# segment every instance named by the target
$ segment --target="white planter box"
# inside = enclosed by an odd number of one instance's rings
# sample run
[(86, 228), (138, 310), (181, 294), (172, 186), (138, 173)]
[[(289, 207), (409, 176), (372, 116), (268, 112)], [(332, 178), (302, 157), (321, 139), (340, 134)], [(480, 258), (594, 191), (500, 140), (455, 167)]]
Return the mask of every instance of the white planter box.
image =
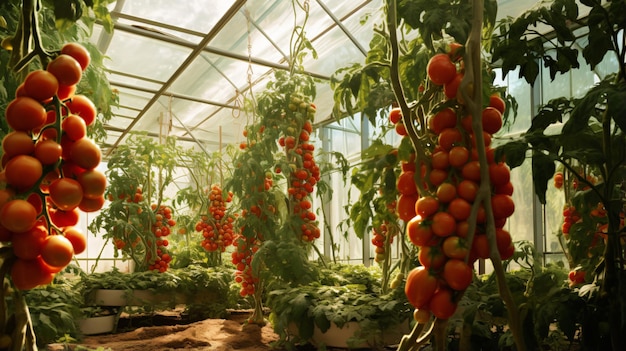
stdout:
[[(326, 347), (339, 348), (349, 348), (348, 341), (355, 333), (360, 330), (359, 322), (347, 322), (341, 329), (335, 324), (331, 322), (331, 326), (326, 332), (322, 333), (320, 329), (315, 325), (312, 340), (315, 345), (325, 345)], [(383, 345), (395, 345), (399, 343), (404, 335), (410, 333), (408, 322), (407, 322), (384, 331), (382, 335), (383, 339), (382, 341)], [(365, 342), (356, 345), (352, 345), (352, 348), (369, 348), (376, 342), (380, 343), (380, 340), (375, 340), (372, 338), (369, 342)]]
[(116, 315), (108, 315), (106, 316), (92, 317), (79, 320), (78, 322), (79, 328), (82, 334), (87, 335), (93, 335), (98, 334), (109, 333), (113, 331), (115, 327), (115, 323)]

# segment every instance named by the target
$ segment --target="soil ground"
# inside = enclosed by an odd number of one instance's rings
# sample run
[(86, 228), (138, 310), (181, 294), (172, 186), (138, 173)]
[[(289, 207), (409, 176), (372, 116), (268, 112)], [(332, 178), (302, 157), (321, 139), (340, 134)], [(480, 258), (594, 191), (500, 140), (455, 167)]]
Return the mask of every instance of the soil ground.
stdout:
[[(48, 346), (48, 351), (77, 350), (92, 350), (100, 348), (109, 351), (171, 351), (175, 350), (198, 351), (258, 351), (275, 350), (270, 344), (278, 339), (270, 324), (262, 326), (243, 323), (249, 314), (243, 313), (233, 313), (226, 319), (209, 319), (188, 324), (177, 315), (164, 315), (152, 316), (149, 321), (138, 318), (131, 319), (121, 318), (117, 328), (122, 332), (84, 337), (78, 344), (66, 345), (55, 344)], [(150, 324), (153, 326), (139, 326), (143, 324)]]

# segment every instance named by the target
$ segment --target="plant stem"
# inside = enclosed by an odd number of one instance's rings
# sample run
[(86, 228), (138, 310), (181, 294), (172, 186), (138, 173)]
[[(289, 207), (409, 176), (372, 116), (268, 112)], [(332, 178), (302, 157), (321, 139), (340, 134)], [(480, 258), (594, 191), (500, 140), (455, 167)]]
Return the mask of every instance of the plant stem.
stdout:
[[(466, 103), (466, 107), (472, 116), (472, 125), (480, 166), (481, 182), (475, 203), (483, 202), (487, 216), (487, 236), (490, 248), (490, 258), (492, 262), (497, 280), (499, 293), (507, 308), (509, 316), (509, 325), (518, 351), (526, 351), (521, 325), (519, 311), (513, 300), (511, 293), (506, 283), (504, 271), (496, 243), (493, 210), (491, 203), (491, 192), (487, 158), (482, 129), (482, 94), (481, 39), (484, 5), (483, 0), (473, 0), (473, 16), (471, 29), (466, 46), (466, 54), (464, 58), (466, 72), (459, 88), (459, 92)], [(469, 89), (469, 84), (473, 84), (473, 89)], [(473, 96), (469, 96), (470, 91)]]

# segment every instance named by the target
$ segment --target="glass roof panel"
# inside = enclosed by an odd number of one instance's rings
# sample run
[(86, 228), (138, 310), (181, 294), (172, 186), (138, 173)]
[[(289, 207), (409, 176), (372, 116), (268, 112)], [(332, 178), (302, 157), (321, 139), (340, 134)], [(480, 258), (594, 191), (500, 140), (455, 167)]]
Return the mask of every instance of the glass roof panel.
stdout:
[(111, 58), (107, 62), (108, 68), (113, 71), (124, 72), (131, 75), (162, 81), (166, 81), (190, 54), (191, 50), (188, 48), (126, 32), (122, 30), (115, 30), (115, 34), (112, 38), (106, 54)]
[(112, 85), (120, 86), (135, 87), (140, 87), (146, 89), (155, 91), (161, 88), (164, 82), (157, 82), (130, 76), (113, 73), (110, 73), (108, 77), (109, 81)]
[(171, 109), (173, 124), (180, 125), (182, 122), (188, 129), (192, 130), (200, 122), (216, 112), (220, 108), (214, 105), (210, 105), (203, 103), (172, 98), (171, 101)]
[[(283, 55), (288, 55), (288, 52), (281, 52), (266, 36), (272, 35), (272, 28), (263, 28), (251, 22), (249, 24), (245, 13), (246, 9), (242, 9), (242, 11), (238, 12), (232, 20), (228, 22), (216, 37), (211, 41), (210, 46), (219, 49), (223, 50), (247, 57), (248, 55), (248, 26), (250, 31), (250, 50), (252, 57), (261, 59), (272, 62), (278, 62), (284, 59)], [(253, 17), (252, 12), (249, 16)], [(249, 6), (248, 11), (249, 9), (254, 6)]]
[[(211, 101), (215, 101), (226, 103), (236, 95), (236, 91), (245, 89), (247, 85), (248, 66), (248, 62), (216, 55), (204, 53), (196, 58), (172, 85), (168, 91), (186, 95), (191, 95)], [(257, 65), (252, 65), (252, 79), (253, 81), (266, 72), (268, 68)]]
[(142, 92), (137, 90), (125, 88), (118, 88), (119, 92), (119, 105), (125, 107), (133, 108), (138, 109), (143, 109), (151, 98), (152, 94), (146, 92)]
[(210, 31), (220, 19), (233, 4), (233, 0), (208, 1), (200, 0), (192, 0), (178, 1), (174, 3), (170, 0), (134, 0), (130, 1), (124, 1), (121, 13), (132, 16), (145, 18), (152, 21), (168, 25), (186, 28), (194, 31), (206, 33)]

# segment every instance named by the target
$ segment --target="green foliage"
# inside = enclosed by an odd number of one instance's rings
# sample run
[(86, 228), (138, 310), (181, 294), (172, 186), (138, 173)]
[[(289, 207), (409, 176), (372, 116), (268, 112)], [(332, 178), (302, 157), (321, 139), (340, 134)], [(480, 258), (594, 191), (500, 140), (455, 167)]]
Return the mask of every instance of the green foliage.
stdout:
[(38, 346), (42, 347), (48, 344), (55, 342), (64, 335), (78, 336), (78, 328), (75, 320), (81, 315), (80, 307), (83, 302), (83, 298), (76, 290), (71, 281), (61, 276), (58, 276), (53, 283), (44, 287), (39, 287), (25, 292), (24, 295), (29, 307), (30, 314), (37, 339)]
[(384, 143), (379, 139), (375, 139), (368, 148), (362, 151), (361, 164), (352, 169), (351, 183), (359, 192), (359, 198), (346, 207), (349, 216), (342, 225), (353, 228), (358, 238), (363, 238), (365, 233), (374, 226), (378, 227), (385, 222), (397, 222), (397, 215), (386, 206), (395, 201), (398, 195), (396, 185), (399, 168), (398, 150), (392, 146)]
[[(472, 3), (464, 1), (453, 1), (439, 0), (435, 2), (428, 0), (398, 0), (397, 11), (400, 19), (406, 22), (408, 26), (419, 31), (419, 35), (424, 41), (424, 45), (432, 51), (436, 51), (435, 42), (443, 38), (446, 34), (452, 37), (457, 43), (465, 43), (471, 26)], [(492, 0), (488, 0), (484, 2), (484, 27), (491, 28), (494, 26), (497, 9), (497, 2)]]
[(269, 294), (267, 303), (271, 310), (270, 319), (275, 331), (281, 337), (277, 344), (291, 349), (297, 343), (310, 341), (315, 327), (324, 333), (333, 323), (340, 327), (351, 321), (360, 322), (361, 330), (348, 340), (349, 345), (355, 345), (363, 341), (380, 340), (385, 330), (391, 326), (395, 326), (407, 321), (411, 317), (412, 309), (406, 300), (403, 289), (399, 288), (385, 294), (380, 294), (380, 286), (374, 282), (380, 280), (380, 271), (375, 268), (366, 268), (360, 265), (336, 265), (327, 269), (321, 269), (321, 282), (304, 286), (272, 290)]
[[(209, 159), (205, 154), (177, 146), (175, 138), (167, 138), (163, 144), (159, 143), (152, 138), (139, 134), (132, 134), (127, 139), (125, 144), (119, 146), (109, 159), (106, 173), (108, 182), (107, 192), (110, 202), (89, 225), (90, 232), (96, 234), (104, 231), (104, 238), (109, 238), (116, 243), (121, 241), (125, 243), (122, 249), (122, 253), (136, 262), (136, 269), (141, 271), (148, 268), (147, 257), (155, 257), (156, 239), (150, 228), (155, 221), (156, 210), (163, 204), (171, 207), (174, 203), (179, 210), (186, 205), (189, 212), (193, 213), (194, 218), (189, 218), (181, 224), (191, 233), (200, 213), (206, 213), (208, 199), (203, 190), (211, 180), (216, 178), (215, 172), (217, 155)], [(177, 193), (176, 199), (166, 198), (165, 189), (174, 182), (176, 170), (187, 167), (187, 174), (191, 181), (191, 185)], [(135, 194), (138, 190), (141, 195), (138, 199)], [(175, 211), (174, 218), (179, 214)], [(154, 203), (156, 209), (151, 208)]]
[[(518, 243), (519, 250), (513, 260), (522, 268), (506, 273), (506, 283), (510, 290), (523, 318), (525, 343), (528, 349), (568, 350), (572, 343), (578, 342), (577, 333), (585, 316), (585, 301), (579, 296), (577, 291), (570, 288), (565, 283), (567, 276), (567, 271), (562, 265), (554, 264), (543, 266), (536, 264), (535, 250), (527, 243)], [(463, 309), (462, 322), (472, 326), (472, 344), (474, 348), (507, 349), (513, 346), (513, 339), (510, 331), (506, 326), (507, 315), (506, 308), (499, 294), (498, 285), (494, 274), (477, 278), (466, 292), (460, 303)], [(453, 323), (452, 327), (458, 324)]]

